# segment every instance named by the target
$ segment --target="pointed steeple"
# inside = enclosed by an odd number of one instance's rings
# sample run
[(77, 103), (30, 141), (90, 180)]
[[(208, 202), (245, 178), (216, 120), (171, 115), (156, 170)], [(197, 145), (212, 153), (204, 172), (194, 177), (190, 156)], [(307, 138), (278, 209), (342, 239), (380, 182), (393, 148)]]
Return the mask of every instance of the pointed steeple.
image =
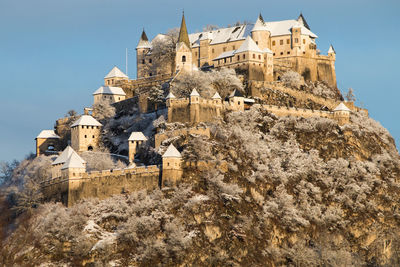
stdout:
[(254, 26), (252, 30), (251, 31), (251, 32), (258, 31), (268, 31), (268, 29), (264, 20), (261, 14), (262, 13), (260, 13)]
[(144, 29), (143, 29), (141, 37), (138, 44), (136, 48), (138, 49), (139, 48), (151, 48), (150, 42), (149, 41)]
[(329, 54), (333, 53), (336, 54), (335, 50), (331, 44), (328, 51), (328, 55)]
[(189, 38), (187, 29), (185, 19), (184, 13), (183, 11), (181, 25), (179, 34), (178, 43), (178, 44), (182, 42), (186, 44), (188, 48), (191, 48)]
[(265, 23), (265, 22), (261, 13), (260, 11), (258, 19), (262, 22)]
[(297, 20), (297, 21), (309, 30), (311, 30), (309, 26), (302, 13), (301, 12)]

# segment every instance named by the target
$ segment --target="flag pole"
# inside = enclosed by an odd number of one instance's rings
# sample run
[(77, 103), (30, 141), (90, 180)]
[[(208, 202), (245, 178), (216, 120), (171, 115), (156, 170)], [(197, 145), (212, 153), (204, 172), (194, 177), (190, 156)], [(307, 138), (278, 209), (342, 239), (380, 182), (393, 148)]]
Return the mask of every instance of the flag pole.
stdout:
[(128, 48), (126, 48), (126, 75), (129, 76), (128, 73)]

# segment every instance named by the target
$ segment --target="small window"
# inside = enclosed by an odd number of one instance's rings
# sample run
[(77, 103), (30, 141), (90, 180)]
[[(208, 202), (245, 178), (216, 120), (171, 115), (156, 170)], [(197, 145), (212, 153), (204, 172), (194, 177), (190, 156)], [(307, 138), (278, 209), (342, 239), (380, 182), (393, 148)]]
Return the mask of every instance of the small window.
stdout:
[(261, 55), (258, 55), (258, 59), (261, 60)]
[(280, 40), (280, 45), (283, 45), (283, 40)]
[(91, 146), (89, 146), (88, 149), (88, 151), (93, 151), (93, 147)]
[(255, 54), (253, 54), (253, 59), (255, 59)]
[(94, 134), (93, 136), (92, 134), (92, 138), (95, 138)]
[(85, 138), (87, 138), (87, 135), (84, 135)]
[(227, 63), (227, 59), (225, 57), (224, 59), (224, 63)]
[(149, 63), (152, 63), (152, 59), (149, 59)]
[(245, 54), (243, 54), (243, 59), (245, 59)]
[(195, 51), (195, 57), (199, 56), (198, 55), (197, 51), (196, 53)]
[(275, 56), (275, 53), (273, 53), (273, 56)]
[(223, 52), (226, 52), (226, 47), (223, 47)]
[(273, 40), (272, 45), (275, 46), (276, 44), (275, 40), (274, 42)]
[(257, 46), (258, 45), (258, 41), (256, 41)]
[(94, 126), (91, 126), (91, 129), (94, 129)]
[(152, 75), (151, 71), (149, 74), (150, 78)]
[(170, 163), (168, 161), (167, 166), (170, 166)]
[(297, 38), (295, 38), (295, 43), (299, 43), (299, 39)]
[(280, 52), (280, 55), (283, 55), (283, 52)]
[(82, 129), (84, 129), (84, 126), (82, 126)]
[(232, 62), (232, 57), (230, 57), (230, 62)]
[(233, 45), (232, 48), (234, 51), (236, 49), (235, 45)]
[(303, 38), (303, 44), (307, 43), (306, 42), (305, 38), (304, 40)]
[(238, 105), (240, 105), (240, 101), (238, 101)]
[(290, 53), (290, 51), (287, 51), (288, 56)]
[(287, 44), (290, 44), (290, 39), (287, 39)]
[(182, 62), (186, 62), (186, 56), (184, 54), (182, 57)]
[(215, 51), (216, 50), (212, 49), (212, 53), (215, 53)]
[(142, 62), (142, 64), (145, 64), (145, 59), (143, 59)]
[(237, 58), (238, 62), (240, 60), (240, 56), (238, 54)]

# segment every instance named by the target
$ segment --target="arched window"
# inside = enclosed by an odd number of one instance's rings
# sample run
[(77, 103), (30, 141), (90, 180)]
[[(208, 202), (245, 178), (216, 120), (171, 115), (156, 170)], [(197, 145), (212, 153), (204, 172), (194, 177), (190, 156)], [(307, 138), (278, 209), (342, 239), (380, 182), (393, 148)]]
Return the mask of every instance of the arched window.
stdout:
[(93, 147), (91, 146), (89, 146), (88, 149), (88, 151), (93, 151)]
[(186, 56), (184, 54), (182, 57), (182, 62), (186, 62)]

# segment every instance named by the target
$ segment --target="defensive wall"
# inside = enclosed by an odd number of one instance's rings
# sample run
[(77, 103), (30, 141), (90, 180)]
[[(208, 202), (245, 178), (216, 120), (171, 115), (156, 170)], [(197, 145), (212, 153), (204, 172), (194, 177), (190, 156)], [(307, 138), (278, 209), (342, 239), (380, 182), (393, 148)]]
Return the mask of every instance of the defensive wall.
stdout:
[(161, 174), (159, 166), (151, 165), (153, 166), (138, 167), (123, 169), (108, 170), (87, 172), (82, 174), (81, 176), (67, 179), (60, 177), (47, 180), (41, 183), (42, 190), (46, 200), (49, 201), (59, 201), (69, 207), (73, 205), (82, 199), (89, 198), (95, 198), (104, 199), (114, 194), (129, 193), (141, 190), (152, 190), (159, 187)]

